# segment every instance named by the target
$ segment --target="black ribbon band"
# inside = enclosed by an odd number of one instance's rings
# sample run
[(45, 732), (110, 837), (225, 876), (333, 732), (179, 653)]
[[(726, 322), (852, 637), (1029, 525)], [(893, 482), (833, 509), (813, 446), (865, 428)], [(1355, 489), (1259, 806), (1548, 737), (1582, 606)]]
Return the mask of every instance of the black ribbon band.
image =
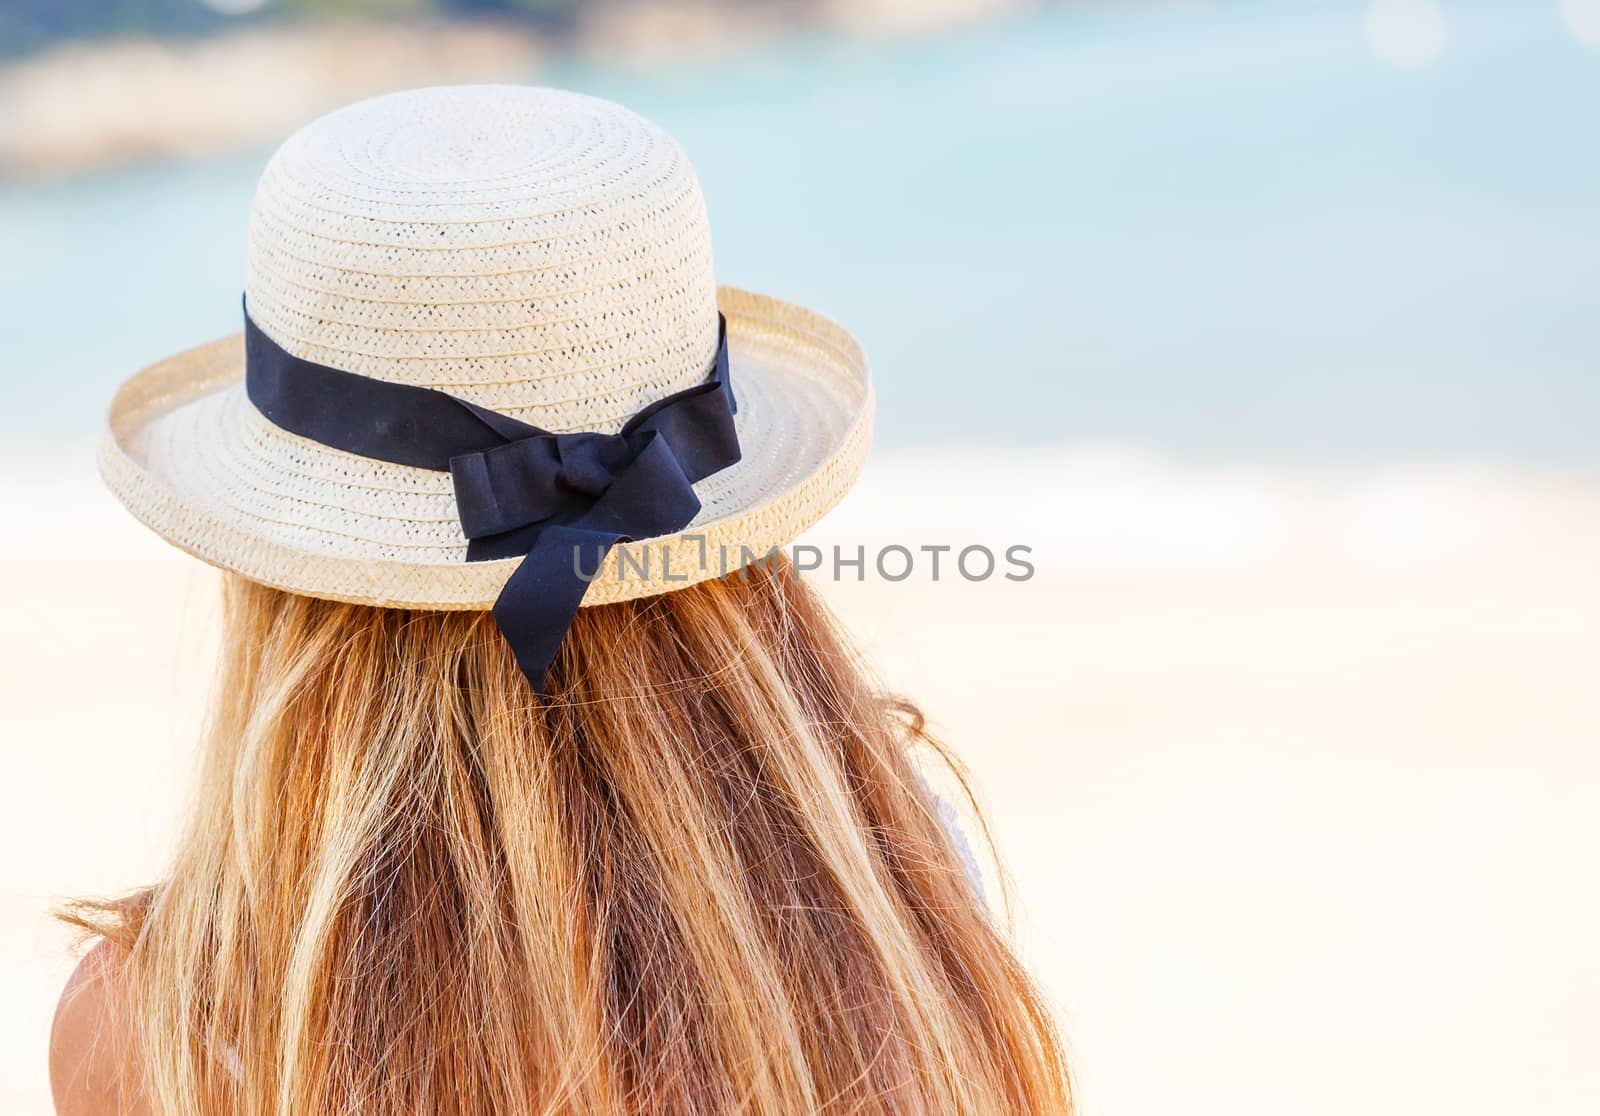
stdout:
[(702, 506), (691, 485), (740, 460), (729, 374), (725, 321), (719, 316), (719, 344), (706, 381), (647, 405), (615, 435), (590, 432), (555, 434), (437, 390), (378, 380), (310, 362), (289, 354), (255, 325), (245, 313), (246, 389), (252, 404), (276, 426), (335, 449), (388, 462), (451, 473), (469, 562), (523, 556), (492, 608), (496, 625), (513, 648), (519, 667), (542, 696), (547, 673), (594, 573), (617, 542), (668, 534), (687, 526)]

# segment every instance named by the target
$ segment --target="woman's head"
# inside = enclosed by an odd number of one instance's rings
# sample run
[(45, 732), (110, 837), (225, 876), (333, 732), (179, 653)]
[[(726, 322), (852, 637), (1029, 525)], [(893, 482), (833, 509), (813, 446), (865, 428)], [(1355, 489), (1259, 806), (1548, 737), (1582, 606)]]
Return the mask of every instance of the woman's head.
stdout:
[(783, 562), (661, 596), (582, 610), (538, 701), (486, 613), (392, 611), (301, 597), (231, 578), (227, 587), (225, 652), (197, 812), (172, 874), (113, 931), (132, 948), (126, 976), (141, 1019), (146, 1088), (161, 1110), (187, 1115), (353, 1113), (1064, 1112), (1066, 1085), (1049, 1017), (977, 898), (907, 751), (927, 742), (915, 713), (873, 691), (817, 600)]
[(1047, 1013), (983, 911), (907, 753), (924, 740), (915, 714), (872, 691), (820, 608), (784, 562), (714, 581), (726, 555), (764, 554), (792, 540), (839, 501), (863, 467), (874, 397), (861, 348), (836, 322), (778, 299), (716, 286), (707, 213), (688, 156), (663, 130), (615, 104), (554, 90), (492, 85), (397, 92), (330, 114), (295, 133), (267, 164), (253, 207), (243, 336), (172, 356), (132, 378), (117, 396), (99, 462), (114, 492), (158, 534), (238, 576), (229, 581), (223, 664), (196, 815), (170, 876), (136, 904), (104, 911), (129, 949), (126, 988), (142, 1030), (140, 1057), (157, 1110), (179, 1116), (887, 1112), (1062, 1111), (1067, 1093)]

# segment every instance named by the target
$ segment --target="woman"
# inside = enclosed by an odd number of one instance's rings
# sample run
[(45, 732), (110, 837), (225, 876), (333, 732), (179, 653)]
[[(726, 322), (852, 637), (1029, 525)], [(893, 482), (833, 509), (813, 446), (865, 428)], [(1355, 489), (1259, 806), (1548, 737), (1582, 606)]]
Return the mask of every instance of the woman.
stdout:
[(266, 168), (252, 214), (244, 335), (175, 356), (129, 381), (114, 404), (102, 471), (136, 517), (227, 575), (224, 649), (197, 808), (169, 876), (124, 902), (80, 907), (78, 921), (103, 937), (64, 994), (51, 1055), (61, 1113), (219, 1114), (1055, 1113), (1069, 1110), (1068, 1084), (1046, 1007), (989, 918), (912, 753), (942, 760), (913, 709), (880, 697), (779, 549), (841, 498), (858, 473), (870, 432), (871, 392), (860, 350), (840, 327), (796, 306), (714, 285), (704, 207), (688, 160), (665, 133), (616, 105), (551, 90), (477, 86), (392, 95), (332, 114), (291, 137)]

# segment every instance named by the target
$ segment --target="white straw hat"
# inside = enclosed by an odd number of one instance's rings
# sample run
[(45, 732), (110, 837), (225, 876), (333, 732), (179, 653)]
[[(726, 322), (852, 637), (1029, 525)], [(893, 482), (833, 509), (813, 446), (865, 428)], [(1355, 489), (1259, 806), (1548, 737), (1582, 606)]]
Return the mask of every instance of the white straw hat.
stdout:
[[(709, 227), (697, 180), (681, 148), (659, 128), (616, 104), (567, 92), (513, 85), (423, 89), (368, 100), (323, 117), (296, 133), (273, 156), (260, 181), (250, 222), (247, 316), (283, 357), (390, 383), (431, 388), (553, 434), (616, 433), (642, 408), (703, 383), (718, 357), (720, 313), (724, 318), (739, 460), (692, 485), (701, 509), (682, 530), (616, 545), (581, 599), (586, 606), (675, 590), (787, 543), (839, 501), (860, 471), (870, 439), (872, 391), (862, 352), (846, 330), (814, 312), (767, 297), (714, 285)], [(236, 335), (178, 354), (135, 375), (116, 395), (99, 461), (108, 484), (135, 516), (176, 545), (207, 562), (295, 593), (373, 605), (444, 609), (488, 608), (519, 565), (519, 557), (471, 562), (450, 472), (378, 460), (291, 432), (266, 417), (246, 392), (246, 344)]]

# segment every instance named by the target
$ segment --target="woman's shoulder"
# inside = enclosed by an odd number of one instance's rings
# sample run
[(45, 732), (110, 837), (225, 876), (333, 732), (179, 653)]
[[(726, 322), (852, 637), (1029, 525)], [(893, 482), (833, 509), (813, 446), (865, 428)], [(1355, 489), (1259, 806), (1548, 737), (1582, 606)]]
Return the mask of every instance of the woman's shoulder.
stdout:
[(55, 1015), (50, 1042), (50, 1076), (57, 1116), (146, 1116), (149, 1110), (140, 1097), (134, 1033), (127, 1004), (124, 976), (125, 951), (113, 943), (102, 941), (84, 956), (66, 983)]

